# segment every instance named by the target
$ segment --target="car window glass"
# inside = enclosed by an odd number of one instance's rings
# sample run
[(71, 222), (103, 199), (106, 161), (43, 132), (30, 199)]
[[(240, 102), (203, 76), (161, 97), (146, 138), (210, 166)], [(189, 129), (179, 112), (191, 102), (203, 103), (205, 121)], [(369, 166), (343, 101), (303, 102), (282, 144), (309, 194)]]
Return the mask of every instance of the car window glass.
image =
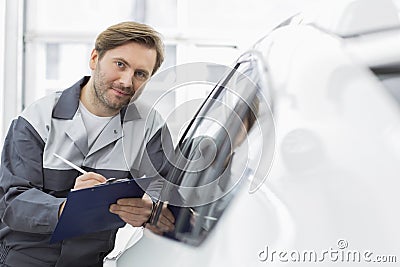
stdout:
[[(260, 114), (270, 113), (270, 109), (262, 93), (263, 89), (266, 85), (262, 80), (256, 61), (250, 60), (239, 63), (213, 91), (193, 121), (190, 127), (180, 141), (176, 151), (175, 167), (168, 173), (168, 180), (174, 185), (167, 189), (169, 206), (175, 216), (175, 231), (165, 235), (167, 236), (194, 245), (200, 244), (217, 223), (228, 205), (239, 189), (242, 182), (251, 178), (259, 162), (252, 160), (253, 156), (258, 156), (263, 147), (259, 145), (263, 135), (258, 119)], [(268, 121), (272, 121), (271, 115)], [(252, 142), (248, 142), (251, 137)]]

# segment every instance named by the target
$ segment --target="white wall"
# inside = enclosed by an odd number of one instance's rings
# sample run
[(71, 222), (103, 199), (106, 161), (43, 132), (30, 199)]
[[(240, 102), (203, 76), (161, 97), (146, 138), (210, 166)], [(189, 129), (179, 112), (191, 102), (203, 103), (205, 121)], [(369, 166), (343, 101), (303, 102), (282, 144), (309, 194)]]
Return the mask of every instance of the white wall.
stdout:
[(201, 36), (210, 40), (224, 40), (235, 43), (241, 49), (246, 49), (277, 23), (300, 10), (306, 5), (317, 0), (228, 0), (196, 0), (192, 1), (178, 0), (186, 2), (185, 6), (186, 10), (182, 10), (184, 27), (184, 32), (191, 38), (198, 38)]
[[(66, 88), (82, 76), (89, 73), (88, 60), (95, 36), (110, 25), (121, 21), (143, 19), (163, 34), (166, 42), (176, 48), (173, 63), (180, 64), (191, 62), (212, 62), (220, 64), (229, 65), (246, 49), (280, 21), (300, 10), (303, 5), (320, 0), (190, 0), (124, 0), (115, 1), (103, 0), (65, 0), (61, 1), (45, 0), (26, 0), (27, 24), (25, 35), (25, 68), (24, 77), (21, 76), (22, 71), (19, 47), (17, 42), (21, 40), (18, 21), (20, 13), (19, 5), (25, 1), (19, 0), (0, 0), (0, 83), (4, 88), (0, 94), (0, 98), (7, 96), (7, 101), (0, 101), (2, 113), (1, 130), (5, 131), (11, 118), (17, 115), (23, 107), (53, 90)], [(60, 78), (56, 80), (46, 79), (46, 45), (50, 42), (62, 44), (59, 62)], [(4, 27), (8, 23), (13, 27), (5, 33)], [(25, 82), (24, 95), (18, 89)], [(139, 14), (143, 6), (146, 14)], [(4, 70), (4, 61), (8, 62)]]
[(1, 109), (1, 115), (2, 119), (1, 130), (1, 143), (3, 140), (4, 135), (12, 119), (17, 115), (20, 110), (21, 103), (22, 77), (22, 23), (23, 0), (3, 0), (1, 3), (1, 7), (3, 14), (1, 17), (1, 27), (0, 34), (2, 34), (2, 58), (0, 61), (3, 67), (2, 71), (1, 96), (2, 94)]
[[(3, 108), (4, 90), (3, 88), (4, 82), (4, 63), (5, 65), (4, 58), (4, 45), (5, 39), (4, 41), (5, 31), (5, 1), (0, 1), (0, 85), (2, 89), (1, 91), (0, 89), (0, 109), (2, 112)], [(2, 128), (3, 122), (3, 116), (0, 116), (0, 135), (1, 141), (0, 139), (0, 144), (2, 144), (3, 140), (2, 135), (3, 137), (3, 126)]]

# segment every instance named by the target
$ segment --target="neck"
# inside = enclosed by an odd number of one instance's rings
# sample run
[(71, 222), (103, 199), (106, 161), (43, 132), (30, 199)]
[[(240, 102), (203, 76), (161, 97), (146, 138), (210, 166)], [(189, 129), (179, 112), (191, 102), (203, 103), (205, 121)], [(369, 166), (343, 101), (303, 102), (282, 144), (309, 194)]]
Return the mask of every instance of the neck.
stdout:
[(121, 111), (119, 110), (112, 109), (108, 107), (97, 98), (92, 79), (91, 77), (87, 84), (83, 87), (81, 91), (80, 100), (84, 106), (85, 106), (88, 111), (97, 116), (104, 117), (110, 117), (115, 115), (119, 113)]

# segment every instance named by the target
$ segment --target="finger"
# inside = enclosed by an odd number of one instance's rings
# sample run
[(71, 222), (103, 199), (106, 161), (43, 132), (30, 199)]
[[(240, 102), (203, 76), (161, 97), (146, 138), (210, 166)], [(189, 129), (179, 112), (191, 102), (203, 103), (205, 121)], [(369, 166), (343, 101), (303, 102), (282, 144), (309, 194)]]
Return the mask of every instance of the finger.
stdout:
[(166, 203), (165, 202), (162, 210), (161, 215), (157, 223), (157, 226), (163, 230), (166, 231), (173, 231), (175, 227), (174, 222), (175, 224), (175, 219), (172, 213), (168, 208)]
[(170, 218), (165, 217), (167, 216), (161, 215), (159, 221), (163, 224), (169, 226), (173, 226), (174, 224), (175, 223), (171, 221)]
[(117, 200), (117, 204), (123, 206), (131, 206), (147, 208), (151, 209), (152, 207), (152, 203), (150, 198), (150, 200), (139, 198), (122, 198), (124, 199), (119, 199)]
[(80, 189), (92, 187), (101, 183), (97, 180), (93, 179), (82, 180), (82, 178), (78, 178), (75, 182), (74, 189)]
[(133, 214), (128, 212), (122, 211), (118, 211), (118, 214), (120, 218), (124, 221), (128, 223), (137, 222), (139, 223), (138, 227), (139, 226), (143, 225), (148, 219), (150, 215), (151, 214)]
[(165, 216), (161, 216), (158, 222), (157, 223), (157, 227), (166, 232), (168, 232), (173, 231), (175, 227), (173, 223), (168, 220)]
[(113, 208), (110, 208), (110, 212), (111, 212), (118, 215), (123, 221), (136, 227), (142, 226), (146, 221), (147, 223), (149, 216), (150, 218), (150, 213), (148, 212), (144, 212), (137, 214), (132, 213), (124, 210), (113, 210)]
[(131, 214), (137, 216), (144, 214), (147, 216), (147, 214), (151, 215), (151, 209), (142, 207), (129, 206), (125, 206), (116, 204), (112, 204), (110, 207), (110, 212), (115, 213), (119, 215), (127, 213), (127, 214)]
[(103, 176), (102, 175), (91, 172), (89, 172), (78, 177), (75, 182), (74, 189), (74, 190), (92, 187), (106, 181), (106, 178)]
[(97, 173), (92, 172), (88, 172), (88, 173), (82, 175), (78, 177), (79, 180), (84, 181), (92, 180), (100, 182), (105, 182), (107, 179), (103, 176)]
[(150, 224), (146, 224), (146, 229), (148, 229), (154, 233), (158, 235), (161, 235), (165, 232), (159, 229), (159, 228), (155, 226)]
[(175, 223), (175, 218), (171, 211), (166, 207), (166, 204), (164, 208), (163, 206), (162, 214), (165, 218), (166, 219), (173, 224)]

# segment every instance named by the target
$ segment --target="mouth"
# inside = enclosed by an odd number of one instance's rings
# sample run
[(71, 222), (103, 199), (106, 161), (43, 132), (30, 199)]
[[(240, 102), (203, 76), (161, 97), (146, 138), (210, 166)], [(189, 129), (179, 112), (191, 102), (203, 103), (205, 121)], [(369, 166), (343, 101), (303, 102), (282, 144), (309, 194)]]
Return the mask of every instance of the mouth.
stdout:
[(114, 93), (115, 95), (123, 97), (124, 96), (128, 96), (130, 97), (134, 95), (134, 92), (128, 91), (130, 92), (121, 89), (112, 87), (111, 89)]

